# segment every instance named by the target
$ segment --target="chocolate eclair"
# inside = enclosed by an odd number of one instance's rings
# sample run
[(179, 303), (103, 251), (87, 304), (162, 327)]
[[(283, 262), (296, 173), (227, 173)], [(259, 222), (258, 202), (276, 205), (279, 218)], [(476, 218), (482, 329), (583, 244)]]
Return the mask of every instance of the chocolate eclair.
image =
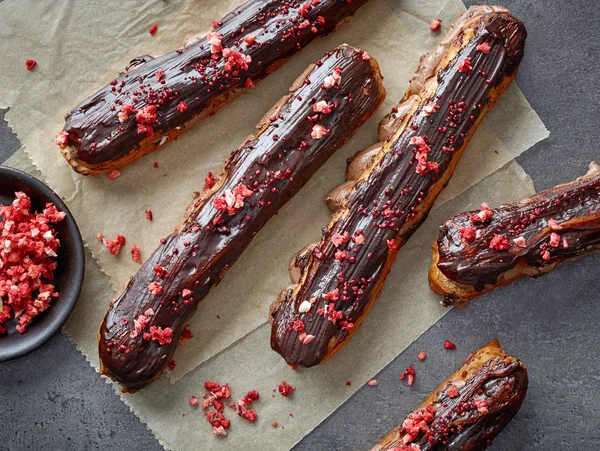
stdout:
[(56, 139), (63, 155), (76, 172), (87, 175), (101, 174), (124, 166), (173, 140), (191, 126), (210, 115), (238, 95), (273, 71), (315, 38), (331, 33), (368, 0), (321, 0), (304, 2), (300, 1), (249, 0), (219, 21), (213, 23), (213, 30), (204, 37), (194, 40), (183, 48), (155, 58), (148, 56), (135, 58), (125, 72), (119, 75), (107, 85), (85, 100), (66, 116), (66, 122), (63, 130)]
[(112, 303), (99, 331), (99, 350), (102, 372), (122, 384), (127, 391), (134, 391), (146, 386), (159, 376), (172, 358), (185, 325), (195, 312), (198, 304), (221, 279), (262, 227), (287, 201), (293, 197), (314, 173), (339, 148), (345, 144), (359, 127), (379, 108), (386, 96), (377, 62), (367, 53), (344, 44), (328, 53), (299, 77), (290, 90), (263, 118), (257, 127), (259, 131), (232, 152), (219, 175), (207, 174), (202, 193), (198, 193), (186, 212), (181, 226), (164, 240)]
[(439, 235), (433, 246), (429, 282), (433, 291), (444, 297), (443, 304), (466, 307), (473, 298), (526, 276), (537, 277), (549, 272), (565, 261), (573, 260), (600, 250), (600, 166), (591, 162), (588, 174), (572, 182), (557, 186), (516, 203), (504, 205), (492, 210), (484, 203), (481, 210), (462, 213), (451, 218), (440, 227)]
[(522, 362), (506, 353), (500, 346), (499, 341), (495, 340), (470, 355), (463, 365), (398, 426), (383, 438), (371, 451), (432, 451), (436, 450), (455, 451), (476, 451), (485, 450), (518, 412), (526, 396), (528, 385), (528, 372)]
[(435, 199), (448, 182), (463, 152), (483, 117), (513, 80), (524, 51), (526, 31), (522, 23), (503, 8), (482, 6), (470, 8), (432, 53), (424, 58), (402, 102), (380, 125), (380, 137), (386, 140), (359, 153), (349, 165), (347, 173), (348, 181), (332, 192), (326, 202), (335, 211), (319, 242), (308, 246), (292, 260), (291, 276), (293, 284), (284, 290), (273, 305), (270, 314), (272, 326), (271, 345), (291, 365), (313, 366), (330, 358), (355, 333), (380, 292), (398, 251), (425, 219)]

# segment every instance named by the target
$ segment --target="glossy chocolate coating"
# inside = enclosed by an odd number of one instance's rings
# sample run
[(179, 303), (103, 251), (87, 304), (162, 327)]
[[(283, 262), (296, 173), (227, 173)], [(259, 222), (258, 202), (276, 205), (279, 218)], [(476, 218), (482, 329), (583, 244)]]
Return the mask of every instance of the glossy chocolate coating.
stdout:
[[(216, 181), (216, 187), (190, 206), (181, 229), (166, 238), (112, 304), (100, 329), (99, 351), (104, 371), (131, 391), (142, 388), (158, 377), (171, 359), (184, 326), (194, 313), (198, 304), (219, 281), (262, 227), (305, 183), (320, 166), (378, 109), (385, 96), (377, 63), (372, 59), (363, 58), (364, 53), (344, 44), (326, 55), (312, 70), (256, 137), (233, 151), (225, 166), (223, 178)], [(142, 334), (134, 338), (130, 337), (135, 319), (151, 307), (154, 313), (147, 325), (173, 329), (173, 340), (169, 346), (142, 339)], [(214, 200), (235, 189), (240, 183), (250, 187), (254, 192), (233, 215), (215, 208)], [(340, 71), (340, 84), (325, 90), (323, 83), (337, 67)], [(314, 103), (325, 99), (332, 107), (331, 113), (318, 115), (314, 111)], [(328, 131), (321, 139), (311, 138), (311, 132), (315, 124), (323, 125)], [(152, 296), (148, 287), (151, 282), (159, 282), (163, 288), (162, 295)], [(155, 264), (165, 268), (166, 276), (160, 279), (155, 273)], [(183, 290), (190, 290), (191, 294), (184, 301)]]
[[(458, 283), (472, 286), (479, 292), (487, 285), (495, 285), (501, 275), (518, 266), (526, 266), (531, 275), (538, 275), (564, 261), (600, 250), (600, 174), (597, 173), (537, 194), (520, 202), (502, 206), (493, 210), (491, 220), (483, 224), (474, 224), (470, 217), (477, 212), (466, 212), (453, 217), (441, 226), (437, 241), (439, 253), (438, 268), (447, 278)], [(509, 249), (497, 250), (489, 246), (495, 235), (506, 237), (510, 245)], [(473, 242), (466, 242), (461, 235), (461, 229), (473, 228), (478, 232)], [(560, 236), (560, 242), (555, 246), (549, 245), (552, 232)], [(553, 219), (561, 229), (552, 230), (548, 222)], [(523, 238), (525, 245), (520, 246), (513, 240)], [(451, 295), (447, 301), (451, 302)]]
[[(289, 364), (309, 367), (320, 363), (332, 347), (344, 342), (355, 323), (361, 320), (367, 305), (377, 294), (377, 282), (384, 280), (397, 251), (389, 249), (386, 243), (394, 239), (399, 248), (426, 218), (433, 201), (426, 205), (422, 203), (432, 189), (458, 156), (467, 136), (490, 100), (490, 92), (516, 70), (522, 56), (526, 34), (525, 28), (519, 20), (506, 13), (491, 13), (477, 23), (473, 36), (461, 49), (456, 58), (437, 74), (438, 86), (432, 97), (422, 101), (406, 126), (385, 144), (382, 158), (374, 163), (374, 169), (358, 181), (344, 204), (343, 213), (334, 217), (308, 265), (298, 290), (288, 289), (280, 306), (273, 309), (271, 347), (281, 354)], [(428, 160), (438, 163), (438, 172), (430, 171), (423, 176), (416, 172), (415, 146), (410, 143), (412, 137), (427, 137), (430, 150)], [(355, 245), (352, 240), (338, 248), (331, 242), (334, 234), (351, 236), (361, 230), (365, 244)], [(423, 106), (433, 101), (440, 107), (431, 117), (423, 113)], [(334, 321), (319, 312), (332, 307), (343, 316)], [(301, 302), (315, 299), (310, 312), (301, 314), (298, 310)], [(461, 63), (467, 58), (471, 58), (472, 69), (470, 74), (460, 71)], [(334, 257), (338, 250), (349, 252), (351, 260), (339, 261)], [(333, 293), (339, 289), (339, 300), (325, 300), (324, 295)], [(477, 46), (483, 43), (490, 44), (489, 54), (478, 51)], [(307, 344), (299, 339), (308, 335), (315, 337)], [(300, 320), (305, 326), (295, 328)]]
[[(123, 104), (133, 104), (137, 110), (149, 105), (158, 105), (157, 122), (152, 125), (157, 142), (161, 140), (160, 134), (184, 125), (206, 110), (215, 110), (219, 105), (219, 100), (242, 90), (248, 78), (255, 82), (263, 78), (287, 58), (300, 50), (316, 37), (330, 33), (342, 21), (353, 13), (368, 0), (321, 0), (302, 15), (300, 7), (305, 2), (264, 0), (250, 0), (223, 18), (215, 32), (222, 35), (222, 46), (252, 57), (247, 70), (227, 71), (225, 57), (216, 52), (217, 59), (212, 58), (210, 44), (205, 37), (193, 42), (186, 47), (156, 58), (146, 57), (133, 59), (130, 72), (119, 75), (115, 80), (85, 100), (67, 115), (64, 129), (68, 134), (68, 144), (76, 150), (75, 159), (93, 166), (117, 160), (140, 148), (140, 142), (146, 138), (146, 133), (138, 134), (135, 112), (123, 123), (119, 122), (118, 114)], [(187, 104), (187, 111), (180, 111), (176, 108), (181, 101)], [(257, 39), (250, 45), (243, 40), (252, 35)], [(308, 21), (310, 26), (300, 28), (303, 21)], [(162, 70), (163, 76), (159, 81), (157, 72)]]
[[(393, 449), (412, 451), (411, 445), (416, 445), (420, 451), (474, 451), (485, 450), (491, 442), (505, 427), (519, 410), (526, 396), (528, 385), (528, 377), (527, 370), (520, 361), (502, 352), (502, 354), (484, 361), (475, 370), (469, 360), (455, 375), (462, 372), (470, 374), (466, 379), (452, 379), (439, 387), (430, 402), (415, 411), (371, 451), (381, 451)], [(427, 429), (418, 427), (423, 412), (433, 412), (432, 416), (425, 414)], [(457, 390), (450, 398), (447, 391), (455, 386)], [(478, 409), (475, 401), (485, 406)], [(468, 358), (478, 360), (477, 355), (472, 355)], [(410, 441), (408, 445), (403, 442), (405, 438)], [(411, 429), (416, 422), (417, 428)]]

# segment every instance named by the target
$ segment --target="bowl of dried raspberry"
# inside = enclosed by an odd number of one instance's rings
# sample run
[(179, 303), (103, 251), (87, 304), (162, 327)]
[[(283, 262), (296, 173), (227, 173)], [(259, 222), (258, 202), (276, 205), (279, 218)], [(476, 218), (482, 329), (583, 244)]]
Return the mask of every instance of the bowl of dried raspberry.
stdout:
[(0, 166), (0, 361), (12, 359), (23, 355), (39, 347), (58, 331), (68, 318), (78, 299), (84, 279), (85, 257), (83, 243), (77, 224), (61, 198), (42, 182), (23, 172), (10, 168)]

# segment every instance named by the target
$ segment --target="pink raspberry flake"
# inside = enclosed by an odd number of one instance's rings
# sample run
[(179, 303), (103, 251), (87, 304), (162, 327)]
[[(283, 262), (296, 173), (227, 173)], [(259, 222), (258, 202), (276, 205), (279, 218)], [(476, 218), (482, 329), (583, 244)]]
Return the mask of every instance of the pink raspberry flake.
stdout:
[(456, 398), (459, 396), (459, 392), (456, 386), (452, 385), (447, 389), (446, 394), (447, 396), (452, 399)]
[(103, 242), (109, 253), (116, 257), (119, 254), (121, 247), (125, 245), (126, 239), (124, 236), (116, 234), (113, 240), (103, 239)]
[(407, 384), (409, 387), (413, 385), (415, 377), (416, 377), (416, 372), (413, 366), (411, 364), (405, 371), (405, 372), (400, 375), (400, 380), (407, 380)]
[(546, 249), (541, 252), (541, 256), (544, 261), (549, 261), (551, 257), (551, 255), (548, 249)]
[(522, 236), (519, 237), (513, 240), (513, 243), (517, 246), (522, 248), (526, 248), (527, 246), (527, 244), (525, 238)]
[(245, 199), (253, 195), (255, 193), (245, 185), (241, 183), (232, 190), (226, 190), (220, 195), (215, 197), (213, 201), (213, 207), (217, 210), (226, 212), (230, 215), (237, 213), (244, 205)]
[(327, 293), (323, 294), (323, 298), (326, 300), (331, 300), (335, 301), (339, 299), (339, 289), (337, 288)]
[(209, 171), (207, 175), (205, 178), (204, 190), (207, 190), (213, 188), (215, 185), (215, 176), (210, 172)]
[(471, 63), (471, 59), (472, 58), (468, 57), (458, 62), (458, 68), (459, 72), (464, 73), (470, 74), (472, 69)]
[(151, 341), (156, 341), (159, 345), (170, 344), (172, 340), (173, 333), (172, 329), (167, 327), (163, 329), (160, 327), (155, 326), (151, 326), (148, 333), (144, 333), (143, 336), (144, 340)]
[(494, 236), (490, 242), (490, 243), (489, 247), (497, 251), (508, 250), (511, 246), (509, 241), (507, 237), (501, 236), (503, 235), (494, 234)]
[(425, 351), (423, 350), (419, 352), (418, 357), (417, 355), (418, 360), (423, 361), (426, 359), (427, 355)]
[(241, 70), (247, 70), (252, 60), (251, 56), (243, 54), (230, 48), (226, 48), (222, 50), (223, 56), (226, 60), (224, 67), (225, 72), (229, 72)]
[(57, 145), (62, 148), (66, 147), (69, 143), (69, 136), (68, 132), (64, 131), (56, 135), (56, 141)]
[(429, 27), (431, 31), (438, 31), (441, 29), (441, 25), (442, 21), (441, 19), (435, 19), (430, 22)]
[(254, 44), (256, 40), (256, 36), (254, 35), (248, 35), (244, 37), (244, 41), (247, 45), (251, 46), (250, 45)]
[(150, 292), (153, 296), (157, 296), (163, 293), (163, 287), (158, 282), (154, 281), (148, 285), (148, 288)]
[(371, 55), (368, 52), (364, 51), (363, 52), (361, 56), (362, 59), (365, 60), (369, 60), (371, 59)]
[(398, 245), (396, 244), (395, 240), (391, 239), (386, 241), (388, 248), (392, 251), (394, 251), (398, 249)]
[(25, 63), (26, 65), (26, 69), (31, 72), (37, 64), (37, 61), (32, 59), (27, 59)]
[(152, 36), (154, 36), (156, 33), (158, 29), (158, 25), (159, 24), (155, 23), (149, 28), (149, 34)]
[(461, 228), (460, 231), (461, 236), (462, 240), (468, 243), (471, 243), (475, 241), (476, 237), (476, 229), (471, 227), (466, 227), (468, 228)]
[(313, 106), (313, 110), (314, 112), (326, 114), (331, 113), (332, 110), (330, 105), (329, 105), (327, 101), (323, 100), (316, 102)]
[(555, 232), (552, 232), (550, 236), (550, 238), (549, 243), (551, 247), (558, 247), (561, 241), (561, 239), (560, 235)]
[(328, 132), (328, 130), (323, 126), (319, 124), (315, 124), (317, 125), (314, 125), (311, 133), (311, 137), (314, 139), (320, 139), (325, 136)]
[(484, 201), (481, 206), (481, 210), (477, 213), (473, 214), (470, 219), (472, 223), (476, 224), (481, 223), (486, 223), (492, 220), (493, 213), (492, 211)]
[(474, 403), (479, 413), (483, 415), (489, 414), (488, 403), (486, 400), (482, 398), (474, 399)]
[(197, 397), (193, 395), (192, 395), (188, 401), (191, 406), (195, 406), (199, 405), (199, 401)]
[(476, 47), (477, 51), (479, 51), (485, 54), (489, 54), (491, 47), (488, 43), (484, 42), (483, 42)]
[(289, 397), (295, 389), (294, 387), (288, 384), (287, 384), (284, 379), (278, 386), (278, 390), (281, 395), (285, 397)]
[(255, 86), (252, 80), (248, 77), (245, 81), (244, 86), (249, 89), (253, 89)]
[(302, 30), (303, 29), (310, 27), (310, 21), (307, 20), (303, 20), (298, 26), (298, 28)]
[(340, 84), (341, 80), (341, 67), (337, 66), (339, 67), (334, 68), (333, 72), (323, 80), (323, 88), (328, 89)]
[(345, 243), (349, 242), (349, 235), (347, 231), (342, 235), (336, 232), (332, 234), (332, 242), (336, 248), (337, 247), (338, 247)]
[(177, 108), (178, 112), (182, 113), (188, 110), (188, 106), (187, 103), (182, 101), (178, 103)]
[(107, 175), (108, 179), (112, 181), (121, 176), (121, 172), (120, 171), (115, 169), (116, 170), (111, 170)]
[(423, 107), (423, 112), (425, 116), (430, 116), (436, 112), (440, 107), (440, 106), (433, 102), (429, 102), (428, 104)]
[(131, 245), (130, 251), (133, 261), (134, 261), (141, 264), (142, 263), (141, 256), (141, 251), (139, 247), (135, 245), (133, 245), (132, 247)]
[(548, 220), (548, 225), (551, 230), (558, 231), (563, 229), (563, 226), (559, 225), (555, 219), (552, 218)]
[(452, 350), (456, 349), (456, 344), (447, 339), (448, 340), (445, 340), (443, 345), (444, 349)]

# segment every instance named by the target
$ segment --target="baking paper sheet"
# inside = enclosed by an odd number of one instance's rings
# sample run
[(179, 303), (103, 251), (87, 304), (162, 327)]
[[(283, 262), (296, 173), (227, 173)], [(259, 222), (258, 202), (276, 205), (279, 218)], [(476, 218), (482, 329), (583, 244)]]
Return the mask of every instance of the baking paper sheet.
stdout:
[[(162, 53), (180, 46), (185, 37), (206, 29), (210, 22), (234, 8), (241, 1), (117, 1), (89, 2), (70, 0), (58, 0), (51, 5), (34, 0), (5, 0), (0, 6), (0, 55), (5, 66), (0, 75), (0, 104), (12, 107), (6, 118), (19, 137), (28, 155), (51, 187), (64, 197), (78, 222), (86, 244), (107, 275), (113, 290), (120, 290), (140, 266), (131, 259), (128, 248), (135, 243), (142, 249), (142, 259), (152, 253), (159, 241), (177, 226), (194, 190), (200, 190), (206, 172), (216, 170), (229, 153), (251, 132), (260, 118), (309, 64), (342, 42), (365, 48), (379, 61), (389, 96), (380, 111), (314, 176), (304, 189), (266, 226), (218, 288), (202, 303), (190, 326), (196, 338), (174, 356), (178, 364), (171, 376), (175, 381), (202, 362), (231, 345), (264, 322), (266, 309), (287, 281), (286, 269), (290, 256), (307, 243), (317, 239), (330, 214), (319, 201), (343, 178), (346, 158), (375, 141), (377, 123), (401, 98), (422, 54), (430, 50), (441, 35), (431, 32), (426, 24), (432, 17), (441, 17), (446, 26), (454, 22), (464, 7), (459, 0), (427, 2), (403, 1), (395, 14), (383, 0), (372, 0), (335, 34), (313, 43), (267, 79), (167, 147), (122, 169), (122, 176), (111, 182), (106, 176), (84, 177), (73, 172), (60, 155), (53, 138), (63, 125), (63, 116), (77, 103), (112, 78), (136, 55)], [(438, 202), (445, 202), (502, 166), (548, 134), (543, 125), (520, 92), (514, 85), (482, 124), (448, 188), (442, 194)], [(118, 233), (127, 237), (127, 245), (115, 259), (96, 238), (99, 232), (110, 238)], [(35, 58), (39, 64), (31, 74), (25, 71), (24, 58)], [(152, 38), (147, 30), (154, 21), (159, 24), (158, 33)], [(146, 220), (145, 209), (153, 210), (154, 221)]]
[[(121, 394), (115, 383), (115, 389), (124, 401), (152, 431), (167, 450), (186, 451), (193, 449), (212, 450), (286, 450), (308, 433), (414, 340), (448, 311), (439, 305), (439, 299), (427, 287), (427, 272), (430, 262), (430, 248), (439, 224), (457, 212), (477, 208), (483, 199), (493, 207), (531, 195), (534, 191), (532, 181), (515, 161), (506, 166), (435, 211), (401, 251), (380, 297), (354, 338), (330, 361), (315, 368), (292, 371), (269, 346), (270, 326), (264, 324), (223, 352), (204, 363), (173, 385), (166, 378), (162, 378), (146, 389), (134, 395)], [(203, 383), (211, 379), (222, 383), (229, 382), (233, 390), (232, 398), (239, 399), (250, 389), (258, 389), (262, 398), (252, 405), (258, 412), (258, 422), (250, 424), (227, 409), (227, 417), (233, 421), (227, 438), (214, 437), (200, 410), (189, 406), (188, 401), (191, 395), (201, 396)], [(96, 329), (85, 325), (98, 323), (111, 296), (105, 289), (106, 278), (94, 263), (86, 269), (86, 281), (81, 299), (65, 328), (74, 342), (94, 367), (98, 368)], [(272, 392), (283, 378), (297, 389), (289, 399)], [(29, 171), (25, 156), (21, 153), (7, 163)], [(411, 389), (398, 379), (397, 391), (389, 396), (402, 396), (403, 392)], [(270, 425), (274, 421), (285, 427), (275, 429)], [(427, 365), (427, 371), (435, 367)]]
[[(343, 179), (346, 158), (375, 141), (377, 121), (401, 98), (422, 54), (431, 49), (440, 35), (429, 32), (428, 21), (439, 16), (449, 26), (464, 8), (460, 1), (394, 1), (394, 11), (382, 0), (372, 0), (339, 32), (314, 43), (261, 83), (169, 146), (124, 168), (122, 176), (111, 182), (105, 177), (79, 177), (61, 158), (53, 137), (61, 129), (63, 116), (79, 101), (106, 82), (134, 56), (168, 51), (179, 46), (185, 37), (208, 28), (211, 20), (221, 17), (240, 2), (210, 0), (99, 2), (57, 0), (51, 4), (30, 0), (6, 0), (0, 4), (0, 105), (12, 107), (7, 118), (42, 177), (67, 200), (85, 239), (106, 277), (89, 264), (84, 292), (65, 330), (97, 369), (97, 328), (114, 293), (138, 269), (126, 250), (116, 259), (107, 253), (95, 238), (99, 231), (110, 237), (116, 233), (126, 235), (129, 245), (138, 244), (146, 257), (177, 224), (194, 191), (200, 188), (207, 171), (216, 169), (307, 65), (341, 42), (365, 48), (380, 62), (388, 97), (383, 108), (318, 172), (301, 192), (263, 229), (224, 280), (201, 305), (190, 326), (196, 337), (176, 352), (177, 369), (169, 375), (174, 382), (190, 372), (173, 386), (165, 377), (143, 392), (122, 397), (168, 449), (211, 448), (282, 449), (296, 442), (445, 313), (426, 285), (430, 246), (440, 221), (453, 213), (478, 206), (483, 199), (492, 205), (518, 199), (534, 191), (528, 179), (514, 163), (494, 174), (496, 170), (549, 134), (516, 86), (511, 87), (481, 125), (448, 188), (436, 203), (441, 206), (403, 249), (380, 299), (353, 340), (330, 362), (312, 370), (292, 372), (268, 346), (267, 308), (288, 282), (287, 265), (292, 253), (317, 238), (330, 213), (318, 200)], [(251, 388), (260, 389), (264, 399), (257, 404), (258, 425), (236, 420), (225, 443), (212, 436), (201, 415), (186, 404), (190, 394), (201, 395), (201, 386), (207, 378), (231, 383), (238, 398)], [(298, 388), (292, 399), (270, 398), (271, 390), (284, 378)], [(17, 166), (29, 164), (21, 150), (9, 163)], [(39, 64), (31, 74), (25, 70), (24, 59), (35, 58)], [(155, 38), (147, 30), (154, 21), (160, 25)], [(145, 219), (144, 209), (152, 209), (155, 220), (151, 223)], [(272, 430), (273, 419), (287, 428)], [(491, 177), (465, 192), (468, 188), (493, 173)]]

